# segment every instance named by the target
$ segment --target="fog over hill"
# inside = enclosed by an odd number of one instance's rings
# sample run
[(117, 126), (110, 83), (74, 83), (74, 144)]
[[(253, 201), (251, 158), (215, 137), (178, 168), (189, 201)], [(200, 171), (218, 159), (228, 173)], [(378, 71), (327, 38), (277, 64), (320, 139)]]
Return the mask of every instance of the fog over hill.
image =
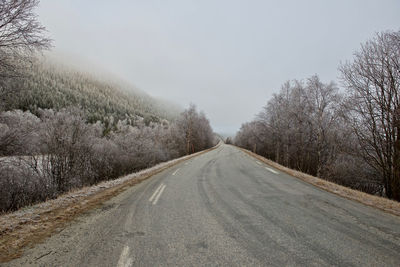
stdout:
[(83, 64), (79, 67), (56, 57), (48, 56), (39, 58), (27, 67), (23, 78), (10, 80), (9, 83), (10, 93), (5, 96), (4, 100), (6, 110), (16, 109), (29, 110), (34, 113), (39, 109), (59, 109), (72, 106), (78, 106), (84, 110), (89, 122), (102, 121), (102, 122), (115, 121), (126, 119), (134, 124), (135, 120), (145, 120), (145, 122), (158, 121), (162, 119), (173, 120), (183, 110), (177, 105), (162, 99), (152, 97), (145, 92), (105, 71), (94, 68), (89, 69), (88, 65)]

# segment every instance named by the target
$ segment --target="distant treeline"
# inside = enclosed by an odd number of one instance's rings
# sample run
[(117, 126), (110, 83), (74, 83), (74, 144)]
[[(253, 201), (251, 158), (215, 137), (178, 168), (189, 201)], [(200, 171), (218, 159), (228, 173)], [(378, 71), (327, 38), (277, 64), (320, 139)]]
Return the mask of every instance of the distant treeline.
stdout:
[(399, 137), (400, 119), (400, 31), (379, 33), (371, 40), (362, 45), (361, 50), (355, 54), (354, 60), (340, 66), (341, 81), (347, 92), (340, 92), (335, 82), (322, 83), (317, 75), (308, 78), (305, 82), (296, 80), (284, 84), (278, 94), (274, 94), (254, 121), (243, 124), (234, 141), (236, 145), (246, 148), (286, 166), (313, 175), (353, 188), (373, 194), (383, 195), (400, 201), (400, 141)]
[(104, 180), (108, 180), (155, 165), (155, 164), (208, 148), (214, 145), (216, 141), (208, 120), (203, 113), (196, 112), (196, 107), (192, 106), (186, 110), (173, 122), (163, 120), (146, 124), (144, 120), (136, 122), (134, 127), (126, 119), (117, 121), (113, 130), (105, 133), (105, 124), (99, 121), (93, 124), (87, 122), (82, 110), (75, 108), (56, 111), (51, 109), (37, 109), (38, 117), (29, 111), (14, 110), (0, 113), (0, 211), (6, 211), (15, 210), (26, 205), (52, 198), (71, 189), (94, 184)]

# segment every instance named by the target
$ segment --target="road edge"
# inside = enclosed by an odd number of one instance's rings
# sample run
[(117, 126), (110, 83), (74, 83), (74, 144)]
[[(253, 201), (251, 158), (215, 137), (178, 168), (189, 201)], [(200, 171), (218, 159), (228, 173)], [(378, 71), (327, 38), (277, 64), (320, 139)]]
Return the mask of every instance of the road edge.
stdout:
[[(34, 244), (42, 242), (49, 237), (65, 228), (68, 224), (80, 215), (99, 206), (106, 201), (116, 196), (125, 191), (129, 188), (142, 182), (161, 172), (189, 159), (199, 156), (217, 148), (222, 144), (218, 143), (216, 146), (190, 155), (185, 156), (162, 163), (145, 170), (112, 180), (103, 182), (92, 186), (78, 189), (59, 196), (55, 199), (39, 203), (29, 207), (10, 213), (0, 215), (0, 263), (5, 263), (21, 256), (24, 250), (28, 247), (32, 247)], [(24, 209), (34, 210), (23, 217), (19, 215)], [(90, 195), (78, 194), (84, 191), (90, 191)], [(112, 185), (108, 187), (104, 185), (112, 183)]]
[(389, 199), (369, 194), (336, 184), (332, 182), (325, 180), (321, 178), (315, 177), (296, 170), (291, 169), (281, 165), (273, 161), (240, 147), (232, 145), (247, 154), (293, 177), (301, 180), (307, 183), (329, 192), (345, 198), (351, 200), (358, 202), (367, 206), (375, 208), (398, 217), (400, 217), (400, 203)]

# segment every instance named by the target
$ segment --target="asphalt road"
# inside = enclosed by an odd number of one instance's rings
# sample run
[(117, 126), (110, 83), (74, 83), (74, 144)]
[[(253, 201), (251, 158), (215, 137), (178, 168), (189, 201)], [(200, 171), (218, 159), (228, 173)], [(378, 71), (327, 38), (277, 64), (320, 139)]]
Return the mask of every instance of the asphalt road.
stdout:
[(81, 216), (62, 231), (26, 252), (24, 256), (7, 264), (13, 266), (37, 265), (44, 266), (217, 266), (400, 266), (400, 218), (326, 192), (263, 164), (234, 147), (223, 145), (216, 149), (177, 165), (131, 188), (106, 203), (101, 207)]

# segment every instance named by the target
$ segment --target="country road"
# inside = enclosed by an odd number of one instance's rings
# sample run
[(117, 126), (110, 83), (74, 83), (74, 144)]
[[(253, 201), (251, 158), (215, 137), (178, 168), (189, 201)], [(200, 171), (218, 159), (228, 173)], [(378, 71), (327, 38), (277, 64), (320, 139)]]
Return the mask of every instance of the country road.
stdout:
[(79, 217), (67, 227), (44, 242), (25, 252), (24, 256), (8, 263), (4, 266), (215, 266), (400, 266), (400, 218), (326, 192), (270, 167), (232, 146), (222, 145), (216, 149), (174, 166), (131, 188), (97, 208)]

